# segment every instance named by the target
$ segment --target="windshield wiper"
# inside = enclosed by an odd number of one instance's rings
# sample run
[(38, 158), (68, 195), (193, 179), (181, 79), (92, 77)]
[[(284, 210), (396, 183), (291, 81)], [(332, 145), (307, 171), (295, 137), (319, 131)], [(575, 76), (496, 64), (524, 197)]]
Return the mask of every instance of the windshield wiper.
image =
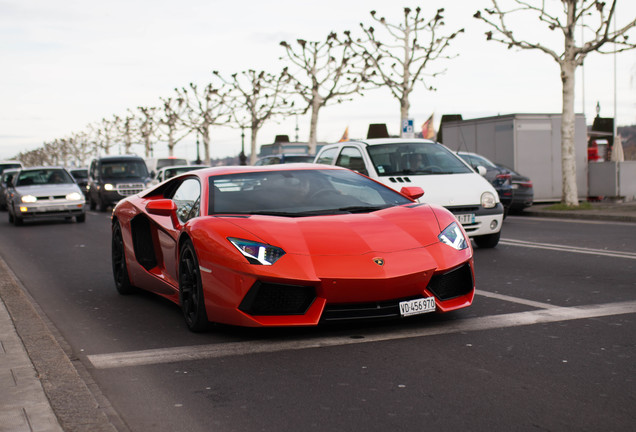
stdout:
[(353, 213), (359, 213), (372, 212), (380, 210), (391, 207), (393, 206), (389, 204), (384, 204), (386, 205), (376, 206), (352, 206), (339, 208), (338, 211)]

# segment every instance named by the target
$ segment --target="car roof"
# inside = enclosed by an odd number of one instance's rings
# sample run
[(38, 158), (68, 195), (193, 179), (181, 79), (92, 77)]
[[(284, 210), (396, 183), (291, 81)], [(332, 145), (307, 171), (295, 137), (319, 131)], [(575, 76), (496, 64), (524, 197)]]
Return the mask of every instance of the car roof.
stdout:
[(318, 165), (311, 163), (297, 163), (295, 164), (287, 164), (265, 165), (258, 166), (250, 165), (244, 165), (224, 166), (207, 168), (196, 170), (196, 174), (201, 176), (216, 175), (234, 174), (250, 172), (273, 172), (282, 171), (305, 170), (346, 170), (348, 169), (337, 166), (325, 165)]
[(345, 145), (348, 143), (362, 143), (371, 146), (375, 145), (390, 144), (414, 143), (418, 143), (435, 144), (436, 142), (431, 140), (418, 138), (375, 138), (371, 139), (359, 139), (342, 142), (337, 144)]

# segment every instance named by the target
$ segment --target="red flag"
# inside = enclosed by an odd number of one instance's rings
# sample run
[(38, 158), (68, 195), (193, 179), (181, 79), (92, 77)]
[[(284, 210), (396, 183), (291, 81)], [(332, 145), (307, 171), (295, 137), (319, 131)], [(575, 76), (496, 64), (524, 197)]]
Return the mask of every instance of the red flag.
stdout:
[(434, 138), (436, 134), (433, 123), (434, 114), (430, 114), (432, 115), (422, 124), (422, 138), (427, 139), (434, 139)]
[(347, 126), (339, 142), (342, 142), (349, 141), (349, 137), (348, 126)]

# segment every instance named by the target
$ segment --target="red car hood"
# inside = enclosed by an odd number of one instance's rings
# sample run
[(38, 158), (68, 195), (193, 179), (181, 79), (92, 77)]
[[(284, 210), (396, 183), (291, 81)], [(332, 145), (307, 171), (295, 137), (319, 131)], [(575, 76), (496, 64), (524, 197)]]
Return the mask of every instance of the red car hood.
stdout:
[[(262, 242), (283, 248), (288, 253), (308, 255), (358, 255), (371, 252), (381, 252), (388, 253), (418, 248), (438, 242), (439, 227), (433, 211), (427, 204), (413, 207), (395, 207), (371, 213), (306, 217), (281, 217), (257, 215), (243, 218), (229, 217), (223, 219), (248, 232)], [(254, 237), (245, 237), (249, 240), (256, 240)]]

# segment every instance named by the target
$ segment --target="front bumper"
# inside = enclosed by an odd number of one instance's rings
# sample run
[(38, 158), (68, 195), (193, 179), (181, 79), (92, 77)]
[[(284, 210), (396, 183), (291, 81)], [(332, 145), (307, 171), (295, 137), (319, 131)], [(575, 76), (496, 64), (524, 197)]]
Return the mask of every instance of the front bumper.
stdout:
[(16, 217), (26, 220), (29, 219), (49, 219), (78, 216), (85, 214), (85, 202), (83, 201), (73, 201), (41, 203), (21, 203), (16, 210)]
[(421, 249), (389, 253), (376, 253), (385, 260), (383, 267), (374, 262), (375, 253), (358, 256), (308, 256), (287, 254), (272, 266), (257, 266), (245, 264), (242, 270), (218, 267), (202, 258), (200, 264), (208, 270), (201, 273), (207, 312), (217, 322), (245, 326), (313, 326), (320, 323), (347, 320), (393, 318), (400, 316), (398, 305), (400, 301), (434, 296), (437, 311), (445, 312), (470, 306), (474, 296), (474, 284), (472, 248), (457, 251), (440, 242)]
[[(480, 206), (455, 206), (445, 207), (461, 222), (464, 229), (469, 237), (481, 236), (482, 235), (494, 234), (500, 231), (502, 226), (504, 210), (500, 202), (496, 206), (490, 209), (486, 209)], [(462, 215), (472, 215), (475, 217), (468, 221), (463, 221), (461, 218)]]

